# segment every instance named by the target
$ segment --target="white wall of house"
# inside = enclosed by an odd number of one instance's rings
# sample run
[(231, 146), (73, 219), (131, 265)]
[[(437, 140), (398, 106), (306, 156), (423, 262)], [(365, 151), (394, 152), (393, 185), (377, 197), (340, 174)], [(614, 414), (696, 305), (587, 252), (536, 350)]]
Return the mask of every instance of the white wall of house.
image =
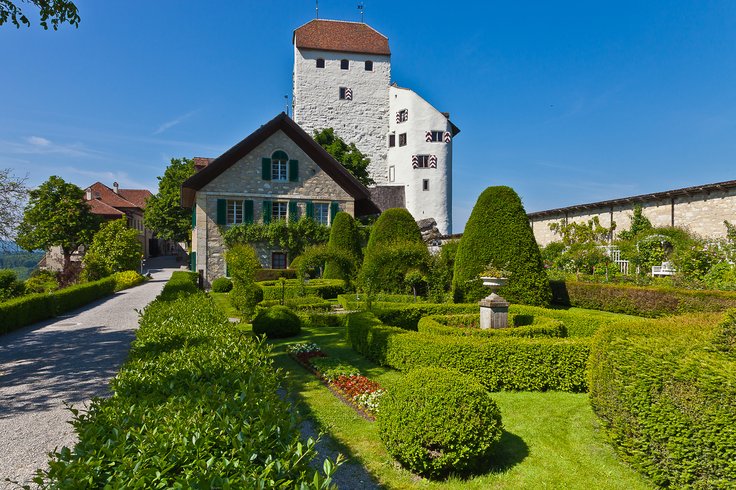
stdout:
[[(310, 135), (316, 130), (332, 127), (339, 136), (348, 143), (352, 143), (371, 160), (369, 170), (377, 184), (385, 184), (386, 144), (384, 138), (388, 128), (388, 92), (391, 75), (390, 56), (382, 55), (325, 51), (308, 49), (300, 49), (294, 46), (293, 98), (293, 120)], [(353, 100), (340, 100), (340, 87), (351, 88)], [(340, 62), (344, 59), (349, 60), (349, 70), (341, 69)], [(366, 71), (364, 63), (369, 60), (373, 62), (373, 71)], [(325, 68), (316, 68), (316, 61), (320, 58), (325, 60)]]
[[(449, 119), (413, 91), (409, 89), (392, 86), (389, 92), (390, 105), (389, 134), (395, 135), (395, 146), (388, 149), (387, 177), (389, 184), (405, 186), (406, 207), (416, 220), (434, 218), (441, 234), (452, 234), (451, 204), (452, 200), (452, 129)], [(436, 157), (436, 168), (413, 168), (413, 155), (430, 155)], [(426, 136), (428, 131), (438, 131), (444, 133), (440, 142), (427, 142)], [(408, 111), (408, 119), (403, 122), (397, 122), (397, 113), (404, 110)], [(400, 134), (406, 134), (406, 146), (400, 146)], [(445, 138), (445, 133), (449, 133), (449, 143)]]

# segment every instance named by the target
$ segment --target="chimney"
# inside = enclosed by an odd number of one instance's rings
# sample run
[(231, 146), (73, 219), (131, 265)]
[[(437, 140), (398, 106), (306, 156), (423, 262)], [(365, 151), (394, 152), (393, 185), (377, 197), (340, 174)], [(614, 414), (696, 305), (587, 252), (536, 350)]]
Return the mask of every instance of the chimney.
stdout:
[(113, 189), (116, 194), (120, 193), (119, 192), (119, 186), (118, 182), (114, 182), (113, 185)]
[(91, 188), (87, 188), (86, 191), (86, 199), (87, 201), (91, 201), (92, 199), (92, 193)]

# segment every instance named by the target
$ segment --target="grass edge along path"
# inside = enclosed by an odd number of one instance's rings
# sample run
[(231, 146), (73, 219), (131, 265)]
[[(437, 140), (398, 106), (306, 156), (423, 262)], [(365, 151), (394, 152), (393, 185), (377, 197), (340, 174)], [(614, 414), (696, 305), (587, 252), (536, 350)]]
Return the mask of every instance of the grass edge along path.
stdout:
[(343, 328), (305, 327), (300, 336), (274, 342), (275, 365), (289, 371), (289, 382), (300, 399), (302, 413), (313, 418), (322, 430), (326, 431), (348, 457), (361, 463), (385, 488), (406, 489), (422, 488), (471, 489), (497, 488), (502, 489), (535, 488), (598, 489), (641, 489), (652, 488), (643, 478), (619, 459), (606, 439), (590, 406), (587, 394), (555, 392), (497, 392), (492, 395), (501, 409), (505, 432), (497, 453), (499, 464), (488, 473), (465, 480), (453, 478), (443, 482), (430, 482), (400, 468), (388, 454), (380, 440), (376, 424), (365, 420), (335, 396), (310, 373), (287, 355), (284, 345), (297, 342), (315, 342), (329, 355), (349, 361), (367, 375), (389, 389), (403, 374), (393, 370), (376, 366), (353, 351), (343, 339)]

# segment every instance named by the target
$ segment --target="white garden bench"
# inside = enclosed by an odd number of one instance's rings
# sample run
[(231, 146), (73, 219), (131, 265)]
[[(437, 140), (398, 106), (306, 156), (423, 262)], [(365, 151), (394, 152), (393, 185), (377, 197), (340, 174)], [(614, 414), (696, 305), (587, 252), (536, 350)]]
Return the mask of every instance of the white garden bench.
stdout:
[(651, 276), (671, 276), (675, 274), (676, 270), (670, 262), (663, 262), (661, 266), (652, 266)]

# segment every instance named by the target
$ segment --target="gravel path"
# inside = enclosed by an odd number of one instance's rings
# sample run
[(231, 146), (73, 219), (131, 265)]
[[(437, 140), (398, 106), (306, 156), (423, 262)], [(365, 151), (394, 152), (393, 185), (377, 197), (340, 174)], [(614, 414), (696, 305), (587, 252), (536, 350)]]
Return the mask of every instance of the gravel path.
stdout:
[(77, 311), (0, 336), (0, 489), (17, 487), (6, 482), (6, 478), (28, 484), (37, 468), (47, 467), (47, 453), (63, 446), (71, 446), (77, 441), (70, 422), (71, 415), (64, 402), (80, 407), (93, 397), (107, 395), (109, 380), (115, 375), (126, 358), (138, 324), (136, 309), (141, 309), (156, 297), (177, 265), (171, 256), (149, 260), (153, 279), (142, 285), (99, 300)]

